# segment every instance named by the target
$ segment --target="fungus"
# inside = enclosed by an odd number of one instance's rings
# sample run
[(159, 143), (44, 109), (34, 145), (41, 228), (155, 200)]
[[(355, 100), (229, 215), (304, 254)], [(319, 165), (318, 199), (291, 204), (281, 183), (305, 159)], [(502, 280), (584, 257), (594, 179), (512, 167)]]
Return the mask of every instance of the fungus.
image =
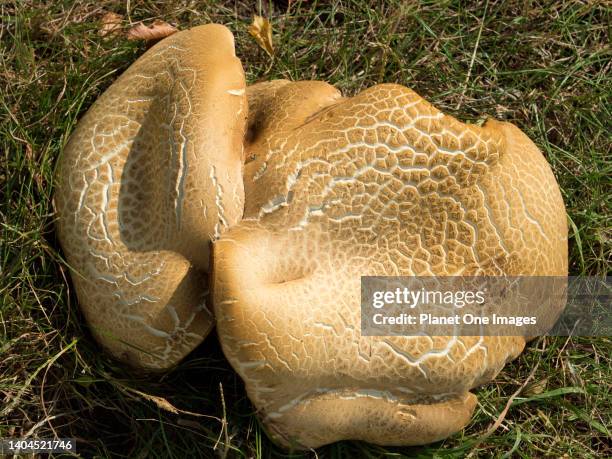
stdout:
[[(76, 128), (62, 156), (58, 178), (59, 237), (71, 267), (80, 305), (95, 337), (117, 357), (149, 370), (169, 368), (200, 343), (216, 321), (223, 351), (245, 383), (248, 394), (273, 439), (287, 447), (312, 448), (347, 438), (387, 445), (415, 445), (441, 440), (467, 425), (477, 400), (469, 390), (492, 379), (526, 345), (524, 336), (362, 336), (360, 326), (360, 276), (565, 276), (567, 272), (567, 226), (562, 198), (551, 170), (536, 146), (513, 124), (490, 120), (483, 127), (462, 123), (440, 112), (410, 89), (394, 84), (378, 85), (345, 99), (336, 88), (323, 82), (278, 80), (245, 87), (243, 71), (234, 53), (232, 34), (220, 25), (207, 25), (172, 35), (148, 51), (98, 99)], [(214, 319), (205, 303), (209, 279), (213, 289)]]
[(235, 56), (233, 36), (224, 26), (206, 25), (172, 35), (147, 51), (98, 99), (79, 123), (63, 152), (58, 173), (58, 188), (55, 196), (59, 215), (59, 237), (73, 272), (72, 276), (81, 308), (96, 339), (118, 357), (138, 367), (161, 369), (171, 367), (201, 342), (213, 326), (213, 318), (206, 304), (209, 243), (240, 219), (243, 211), (242, 148), (247, 112), (244, 76), (240, 62)]
[(250, 160), (245, 166), (245, 211), (243, 219), (214, 243), (214, 301), (218, 335), (226, 356), (245, 382), (247, 392), (273, 439), (286, 446), (312, 448), (343, 439), (361, 440), (384, 445), (417, 445), (444, 439), (468, 423), (477, 400), (469, 390), (490, 380), (525, 347), (524, 337), (362, 336), (360, 326), (360, 276), (474, 276), (567, 275), (567, 229), (563, 202), (555, 178), (539, 150), (518, 128), (508, 123), (489, 121), (482, 127), (462, 123), (438, 111), (414, 92), (400, 85), (378, 85), (344, 100), (329, 84), (309, 82), (270, 82), (249, 87), (251, 139), (245, 147)]

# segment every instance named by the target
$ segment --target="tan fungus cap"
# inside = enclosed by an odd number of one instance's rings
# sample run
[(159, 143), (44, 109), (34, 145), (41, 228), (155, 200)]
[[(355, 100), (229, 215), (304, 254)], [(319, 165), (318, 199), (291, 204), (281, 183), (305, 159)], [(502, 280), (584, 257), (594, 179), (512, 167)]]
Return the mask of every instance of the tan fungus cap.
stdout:
[(59, 214), (59, 237), (73, 271), (73, 279), (81, 307), (96, 338), (116, 356), (135, 365), (151, 369), (165, 369), (175, 364), (203, 340), (213, 326), (213, 319), (206, 305), (209, 243), (241, 218), (243, 210), (242, 143), (246, 127), (247, 108), (244, 74), (239, 60), (235, 57), (233, 35), (222, 25), (205, 25), (172, 35), (146, 52), (98, 99), (79, 123), (63, 153), (58, 174), (58, 188), (55, 197)]
[[(469, 420), (477, 400), (468, 390), (495, 377), (507, 361), (516, 357), (525, 345), (524, 337), (366, 337), (360, 333), (360, 277), (367, 275), (413, 276), (484, 275), (567, 275), (567, 230), (564, 206), (555, 178), (538, 148), (514, 125), (489, 120), (483, 127), (465, 124), (445, 115), (407, 88), (389, 84), (375, 86), (351, 98), (343, 98), (327, 84), (308, 82), (271, 82), (249, 88), (251, 142), (245, 145), (245, 218), (214, 243), (214, 301), (219, 335), (225, 354), (243, 379), (248, 393), (271, 435), (283, 445), (309, 449), (346, 438), (386, 445), (417, 445), (440, 440), (462, 428)], [(283, 113), (260, 111), (261, 106), (283, 107)]]

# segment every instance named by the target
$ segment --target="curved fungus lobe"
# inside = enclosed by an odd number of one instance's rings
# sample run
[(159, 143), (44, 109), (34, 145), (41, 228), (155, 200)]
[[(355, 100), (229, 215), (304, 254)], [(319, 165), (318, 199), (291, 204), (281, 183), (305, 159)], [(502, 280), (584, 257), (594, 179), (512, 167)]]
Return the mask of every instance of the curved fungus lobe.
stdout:
[(175, 34), (152, 47), (103, 93), (80, 121), (63, 152), (58, 173), (58, 187), (55, 197), (59, 214), (59, 237), (71, 268), (80, 306), (95, 336), (111, 353), (135, 366), (150, 369), (164, 369), (172, 366), (199, 344), (215, 324), (206, 303), (210, 242), (239, 220), (243, 212), (242, 143), (246, 127), (247, 107), (243, 69), (234, 52), (234, 37), (224, 26), (206, 25)]
[(245, 382), (247, 391), (274, 440), (288, 447), (312, 448), (348, 438), (386, 445), (415, 445), (441, 440), (467, 425), (477, 401), (470, 389), (491, 380), (526, 345), (524, 337), (362, 336), (360, 330), (360, 276), (539, 275), (567, 275), (567, 229), (563, 201), (553, 174), (538, 148), (514, 125), (490, 120), (482, 127), (462, 123), (440, 112), (412, 91), (399, 85), (378, 85), (347, 99), (326, 83), (274, 81), (247, 88), (250, 114), (245, 149), (245, 217), (214, 243), (213, 300), (219, 338), (226, 356)]

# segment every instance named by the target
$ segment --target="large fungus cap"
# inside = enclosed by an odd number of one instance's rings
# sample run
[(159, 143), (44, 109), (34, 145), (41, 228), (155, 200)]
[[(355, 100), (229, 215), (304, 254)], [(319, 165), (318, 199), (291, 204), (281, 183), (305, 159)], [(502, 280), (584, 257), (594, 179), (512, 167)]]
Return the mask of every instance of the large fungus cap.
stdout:
[(59, 237), (74, 274), (73, 278), (81, 307), (96, 338), (116, 356), (141, 368), (160, 369), (172, 366), (203, 340), (213, 325), (213, 319), (205, 303), (210, 242), (239, 220), (243, 212), (242, 143), (246, 126), (247, 106), (243, 70), (234, 53), (234, 37), (224, 26), (206, 25), (175, 34), (153, 47), (134, 63), (94, 104), (78, 124), (63, 153), (58, 174), (58, 189), (55, 197), (59, 214)]
[[(423, 444), (444, 438), (467, 425), (477, 400), (468, 390), (493, 378), (507, 362), (518, 355), (525, 345), (524, 337), (362, 337), (360, 329), (360, 277), (367, 275), (413, 276), (418, 275), (567, 275), (567, 229), (564, 207), (556, 180), (539, 150), (516, 126), (491, 120), (482, 127), (464, 124), (440, 112), (412, 91), (399, 85), (379, 85), (344, 100), (329, 84), (274, 82), (248, 88), (251, 115), (248, 140), (245, 144), (245, 218), (214, 243), (214, 301), (219, 335), (225, 354), (246, 383), (246, 389), (272, 436), (283, 445), (310, 448), (344, 439), (357, 439), (385, 445)], [(282, 112), (261, 110), (261, 107), (282, 107)]]

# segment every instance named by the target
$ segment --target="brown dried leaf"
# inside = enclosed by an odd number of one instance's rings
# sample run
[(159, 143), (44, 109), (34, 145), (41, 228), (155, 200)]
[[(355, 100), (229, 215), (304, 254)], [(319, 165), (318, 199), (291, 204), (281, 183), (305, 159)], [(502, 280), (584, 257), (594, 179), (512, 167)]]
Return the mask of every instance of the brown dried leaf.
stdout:
[(261, 48), (265, 50), (270, 57), (273, 57), (274, 53), (272, 38), (272, 28), (268, 19), (255, 15), (252, 23), (249, 27), (248, 31), (255, 39)]
[(175, 414), (179, 414), (179, 410), (175, 407), (163, 397), (155, 396), (147, 394), (140, 392), (140, 395), (149, 400), (153, 402), (161, 409)]
[(106, 37), (114, 35), (121, 31), (121, 25), (123, 20), (123, 16), (113, 12), (107, 12), (102, 18), (101, 22), (102, 24), (97, 34), (102, 37)]
[(148, 27), (141, 23), (138, 23), (127, 32), (127, 36), (128, 40), (143, 40), (147, 42), (155, 42), (175, 33), (179, 30), (178, 29), (162, 20), (155, 20), (152, 25)]
[(536, 395), (543, 393), (547, 386), (548, 382), (548, 378), (545, 378), (539, 381), (534, 381), (526, 386), (523, 392), (526, 396)]
[(133, 392), (150, 401), (154, 403), (158, 407), (163, 410), (169, 412), (176, 414), (180, 413), (194, 416), (203, 417), (207, 417), (201, 414), (179, 409), (177, 408), (164, 398), (159, 396), (156, 396), (142, 392), (132, 388), (128, 388), (129, 392)]

